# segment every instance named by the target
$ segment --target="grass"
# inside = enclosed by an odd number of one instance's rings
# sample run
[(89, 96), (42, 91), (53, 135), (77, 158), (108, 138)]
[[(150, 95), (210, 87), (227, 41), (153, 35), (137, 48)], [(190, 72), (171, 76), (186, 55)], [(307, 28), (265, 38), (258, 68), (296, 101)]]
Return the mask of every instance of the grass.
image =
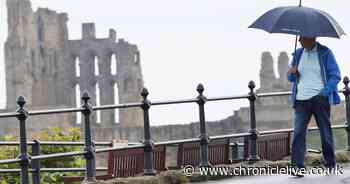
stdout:
[[(344, 129), (334, 129), (333, 132), (333, 136), (336, 150), (343, 150), (347, 148), (347, 137), (346, 130)], [(322, 150), (321, 144), (321, 140), (320, 135), (318, 130), (314, 130), (316, 131), (311, 131), (308, 133), (307, 140), (308, 147), (309, 149), (313, 149)]]

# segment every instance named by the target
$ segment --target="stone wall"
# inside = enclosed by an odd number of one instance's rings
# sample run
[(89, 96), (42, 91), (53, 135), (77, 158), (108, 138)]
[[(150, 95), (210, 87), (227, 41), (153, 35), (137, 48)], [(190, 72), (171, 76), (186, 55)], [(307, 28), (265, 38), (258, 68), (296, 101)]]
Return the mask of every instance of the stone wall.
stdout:
[[(151, 132), (152, 140), (157, 141), (163, 141), (174, 140), (199, 137), (200, 133), (199, 123), (197, 121), (196, 123), (184, 124), (171, 125), (157, 126), (151, 126)], [(114, 139), (121, 140), (127, 140), (130, 142), (139, 142), (143, 140), (143, 128), (131, 127), (120, 127), (118, 124), (113, 127), (109, 128), (103, 128), (95, 127), (93, 130), (93, 134), (96, 140), (102, 141)], [(237, 128), (243, 126), (239, 123), (243, 122), (237, 117), (231, 116), (227, 118), (219, 121), (207, 122), (207, 129), (209, 135), (218, 135), (236, 133), (241, 129)]]

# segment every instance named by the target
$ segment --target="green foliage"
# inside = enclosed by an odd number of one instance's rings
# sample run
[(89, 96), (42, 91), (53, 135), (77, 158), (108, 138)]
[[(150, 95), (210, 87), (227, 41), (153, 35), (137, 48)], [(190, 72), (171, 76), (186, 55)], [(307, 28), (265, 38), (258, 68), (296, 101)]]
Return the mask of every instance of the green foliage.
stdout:
[[(80, 134), (79, 129), (70, 129), (67, 134), (63, 133), (62, 129), (58, 128), (54, 128), (43, 132), (39, 134), (39, 138), (37, 139), (44, 141), (54, 141), (69, 142), (73, 142), (80, 141)], [(62, 158), (46, 160), (41, 161), (41, 164), (48, 168), (65, 168), (81, 166), (78, 164), (81, 163), (80, 159), (75, 157), (65, 157), (67, 158)], [(63, 153), (66, 152), (77, 151), (81, 150), (81, 147), (73, 146), (56, 146), (46, 145), (41, 147), (41, 154)]]
[[(18, 152), (18, 147), (10, 146), (2, 146), (0, 150), (0, 160), (16, 158), (18, 156), (19, 150)], [(0, 184), (8, 184), (9, 181), (12, 181), (16, 183), (19, 183), (19, 179), (17, 175), (9, 175), (5, 174), (7, 175), (0, 175)], [(0, 168), (3, 169), (12, 169), (21, 167), (16, 162), (16, 164), (12, 164), (0, 165)], [(2, 141), (15, 141), (16, 139), (15, 137), (10, 135), (6, 135), (0, 139)]]
[[(35, 139), (42, 141), (72, 142), (76, 142), (81, 140), (80, 129), (76, 128), (72, 128), (67, 131), (63, 131), (63, 129), (59, 128), (53, 128), (48, 130), (43, 131), (34, 136)], [(42, 160), (40, 163), (42, 168), (81, 168), (85, 162), (82, 157), (65, 157), (67, 158), (62, 158), (46, 160)], [(82, 147), (76, 146), (58, 146), (46, 145), (40, 147), (41, 151), (41, 154), (48, 154), (78, 151), (82, 149)], [(62, 176), (66, 176), (76, 174), (76, 173), (58, 173), (41, 173), (41, 184), (62, 184)], [(16, 157), (20, 154), (17, 146), (2, 146), (0, 149), (0, 160), (7, 159), (11, 159)], [(14, 183), (19, 183), (19, 179), (18, 175), (0, 175), (0, 184), (8, 184), (12, 179)], [(19, 164), (10, 164), (6, 165), (0, 165), (0, 169), (7, 169), (20, 168)], [(9, 135), (0, 138), (0, 141), (15, 141), (16, 137)], [(28, 147), (28, 150), (31, 150), (31, 147)]]

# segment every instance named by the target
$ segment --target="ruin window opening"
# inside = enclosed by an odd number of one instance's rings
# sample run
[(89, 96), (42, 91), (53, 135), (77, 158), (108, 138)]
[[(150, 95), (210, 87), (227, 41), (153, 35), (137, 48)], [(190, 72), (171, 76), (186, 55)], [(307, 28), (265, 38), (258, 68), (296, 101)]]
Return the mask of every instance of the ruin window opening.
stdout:
[(117, 63), (116, 56), (117, 58), (116, 54), (112, 54), (111, 57), (111, 75), (116, 75), (117, 73)]
[[(81, 105), (81, 99), (80, 88), (79, 84), (76, 84), (75, 89), (76, 103), (76, 107), (80, 107)], [(81, 112), (76, 112), (76, 124), (81, 124), (82, 120)]]
[[(116, 82), (114, 85), (114, 104), (118, 104), (119, 102), (118, 86)], [(114, 121), (115, 123), (119, 123), (119, 109), (115, 108), (117, 109), (114, 109)]]
[[(95, 86), (96, 98), (96, 106), (100, 106), (101, 105), (100, 100), (100, 90), (99, 85), (97, 82)], [(96, 123), (101, 123), (101, 112), (102, 111), (98, 110), (96, 112)]]
[(94, 72), (95, 76), (98, 76), (99, 74), (99, 61), (97, 56), (95, 56), (94, 59)]
[(139, 58), (140, 60), (139, 56), (139, 52), (136, 52), (134, 55), (134, 62), (135, 64), (139, 63)]
[(75, 71), (76, 77), (80, 77), (80, 61), (78, 57), (75, 59)]

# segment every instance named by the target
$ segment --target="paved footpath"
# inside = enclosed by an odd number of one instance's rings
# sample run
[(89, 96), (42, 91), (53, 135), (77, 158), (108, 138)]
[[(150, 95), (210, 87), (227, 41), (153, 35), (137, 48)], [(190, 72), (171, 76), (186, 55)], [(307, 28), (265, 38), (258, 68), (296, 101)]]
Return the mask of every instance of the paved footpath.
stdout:
[(212, 181), (197, 183), (198, 184), (263, 184), (261, 183), (268, 184), (350, 184), (350, 165), (346, 165), (348, 166), (343, 166), (345, 172), (341, 175), (304, 175), (306, 176), (300, 178), (288, 175), (284, 175), (256, 176), (247, 176), (237, 177), (229, 179), (225, 179), (216, 181)]

